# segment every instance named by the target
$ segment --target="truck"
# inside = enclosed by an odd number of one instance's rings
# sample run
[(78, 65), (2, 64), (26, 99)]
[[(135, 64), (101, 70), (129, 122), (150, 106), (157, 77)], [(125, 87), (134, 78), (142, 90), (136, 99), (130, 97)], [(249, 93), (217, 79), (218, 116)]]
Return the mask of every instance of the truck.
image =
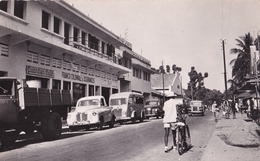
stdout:
[(204, 116), (205, 112), (204, 104), (202, 100), (191, 100), (190, 103), (190, 110), (191, 108), (190, 113), (191, 115), (196, 114), (202, 114), (200, 115)]
[(86, 96), (88, 97), (83, 97), (81, 98), (77, 101), (75, 109), (69, 113), (68, 112), (67, 122), (70, 131), (73, 131), (83, 129), (89, 130), (89, 128), (94, 127), (95, 127), (100, 130), (106, 125), (109, 125), (110, 128), (114, 127), (115, 119), (114, 111), (112, 107), (107, 106), (105, 99), (103, 96)]
[(15, 142), (18, 136), (23, 130), (26, 134), (30, 134), (37, 130), (41, 134), (44, 140), (53, 140), (57, 139), (61, 136), (62, 128), (62, 122), (61, 118), (66, 119), (68, 111), (71, 107), (71, 94), (69, 90), (48, 89), (42, 88), (34, 88), (28, 87), (25, 80), (18, 80), (17, 78), (7, 77), (0, 77), (0, 140), (0, 144), (2, 149), (6, 147), (11, 143)]

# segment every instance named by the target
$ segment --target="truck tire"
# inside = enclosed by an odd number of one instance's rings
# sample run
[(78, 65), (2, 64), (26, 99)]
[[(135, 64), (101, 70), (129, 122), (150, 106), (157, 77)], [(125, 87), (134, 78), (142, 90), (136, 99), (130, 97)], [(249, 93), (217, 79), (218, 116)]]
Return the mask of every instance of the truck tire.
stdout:
[(45, 140), (53, 140), (57, 139), (61, 136), (62, 126), (61, 118), (59, 114), (57, 113), (48, 113), (50, 114), (45, 114), (42, 119), (41, 132), (42, 136), (44, 139)]
[(26, 110), (24, 110), (20, 112), (18, 116), (19, 129), (20, 131), (24, 131), (26, 134), (30, 134), (34, 133), (35, 128), (36, 129), (34, 124), (33, 123), (32, 119), (30, 119), (29, 115)]

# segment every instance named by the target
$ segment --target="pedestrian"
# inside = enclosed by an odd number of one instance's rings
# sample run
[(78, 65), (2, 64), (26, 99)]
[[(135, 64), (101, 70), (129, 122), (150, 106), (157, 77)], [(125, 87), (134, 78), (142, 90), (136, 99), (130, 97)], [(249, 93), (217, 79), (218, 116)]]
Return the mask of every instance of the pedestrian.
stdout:
[(231, 108), (233, 116), (233, 119), (236, 119), (236, 104), (234, 100), (232, 100), (231, 104)]
[(213, 115), (216, 119), (216, 113), (218, 109), (217, 106), (216, 101), (214, 101), (212, 105), (212, 109)]
[[(165, 131), (164, 140), (165, 144), (165, 148), (164, 150), (166, 153), (172, 149), (172, 147), (175, 151), (177, 149), (176, 145), (176, 134), (177, 124), (176, 126), (177, 118), (177, 106), (175, 106), (179, 103), (172, 98), (171, 98), (165, 102), (164, 105), (163, 109), (165, 113), (164, 114), (163, 122)], [(172, 130), (173, 140), (173, 148), (172, 145), (169, 149), (168, 144), (168, 139), (170, 131), (170, 129)]]

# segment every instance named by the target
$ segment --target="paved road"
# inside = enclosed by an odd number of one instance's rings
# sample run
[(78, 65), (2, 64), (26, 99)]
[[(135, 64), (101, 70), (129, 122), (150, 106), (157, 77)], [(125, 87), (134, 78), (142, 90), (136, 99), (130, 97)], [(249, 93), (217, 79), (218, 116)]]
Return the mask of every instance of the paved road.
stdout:
[(48, 161), (53, 160), (61, 161), (62, 160), (103, 161), (124, 161), (122, 160), (131, 161), (138, 161), (143, 160), (156, 161), (161, 160), (166, 161), (175, 158), (181, 160), (200, 160), (202, 156), (213, 131), (215, 128), (215, 123), (210, 112), (209, 112), (204, 116), (188, 117), (187, 122), (190, 127), (193, 147), (186, 153), (181, 156), (178, 155), (177, 151), (172, 151), (168, 153), (164, 153), (164, 145), (163, 140), (164, 132), (162, 124), (162, 119), (153, 119), (146, 120), (142, 123), (121, 125), (117, 125), (112, 129), (106, 128), (100, 131), (93, 129), (89, 131), (66, 132), (62, 134), (62, 138), (56, 141), (44, 142), (42, 138), (37, 133), (32, 136), (22, 136), (20, 140), (17, 141), (10, 151), (0, 152), (0, 160), (24, 160), (29, 161), (40, 160), (44, 160)]

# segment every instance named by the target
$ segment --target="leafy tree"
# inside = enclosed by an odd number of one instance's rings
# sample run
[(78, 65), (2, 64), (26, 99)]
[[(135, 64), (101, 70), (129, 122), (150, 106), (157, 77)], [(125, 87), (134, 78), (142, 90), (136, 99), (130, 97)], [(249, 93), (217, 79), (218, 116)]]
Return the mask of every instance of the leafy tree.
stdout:
[(230, 64), (232, 67), (232, 75), (233, 81), (237, 83), (237, 84), (241, 82), (244, 77), (248, 74), (250, 74), (251, 63), (250, 46), (253, 45), (254, 42), (252, 37), (251, 37), (250, 33), (248, 33), (244, 35), (246, 36), (240, 36), (239, 39), (234, 39), (236, 40), (238, 44), (236, 45), (240, 48), (232, 48), (230, 51), (231, 54), (237, 54), (237, 58), (231, 60)]
[(159, 68), (159, 72), (162, 73), (164, 73), (165, 75), (165, 70), (163, 66), (160, 66)]
[(200, 95), (202, 94), (196, 94), (197, 91), (199, 93), (204, 90), (204, 78), (208, 77), (208, 72), (204, 73), (204, 77), (202, 74), (203, 73), (197, 73), (197, 70), (196, 72), (194, 65), (193, 67), (192, 65), (191, 70), (188, 74), (190, 78), (190, 82), (188, 84), (188, 90), (190, 90), (191, 94), (190, 94), (192, 99), (192, 97), (195, 99), (200, 99), (200, 98), (196, 96)]
[(166, 65), (166, 72), (169, 73), (170, 73), (170, 66), (168, 65)]
[(177, 70), (179, 72), (183, 69), (181, 67), (177, 67), (174, 63), (172, 66), (172, 70), (174, 74)]

